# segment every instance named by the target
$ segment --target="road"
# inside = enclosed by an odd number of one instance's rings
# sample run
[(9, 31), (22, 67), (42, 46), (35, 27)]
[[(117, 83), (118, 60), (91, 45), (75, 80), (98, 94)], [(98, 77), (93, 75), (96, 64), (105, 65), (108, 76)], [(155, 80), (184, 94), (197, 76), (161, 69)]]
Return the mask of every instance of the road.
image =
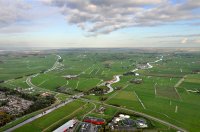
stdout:
[(59, 108), (66, 105), (67, 104), (74, 101), (75, 100), (82, 97), (84, 95), (82, 93), (80, 94), (75, 95), (76, 99), (71, 99), (67, 100), (64, 102), (56, 106), (49, 109), (44, 112), (30, 118), (21, 123), (20, 123), (17, 125), (11, 128), (6, 130), (5, 132), (10, 132), (22, 126), (35, 120), (50, 113)]
[[(123, 108), (112, 105), (106, 104), (104, 102), (104, 105), (112, 107), (119, 109), (120, 109), (132, 112), (136, 114), (150, 119), (161, 123), (165, 125), (176, 129), (180, 131), (186, 132), (188, 131), (184, 129), (172, 124), (168, 122), (152, 116), (148, 115), (144, 113), (133, 110), (127, 109), (128, 108)], [(152, 68), (154, 67), (150, 64), (153, 64), (163, 60), (163, 56), (161, 56), (161, 58), (153, 62), (149, 62), (147, 63), (148, 67), (148, 69)], [(92, 102), (102, 104), (102, 102), (95, 101), (86, 99), (82, 99), (88, 102)], [(132, 72), (138, 71), (140, 69), (135, 68), (137, 69), (132, 70)], [(119, 79), (116, 80), (118, 80), (117, 82), (121, 80)], [(117, 77), (119, 78), (119, 76)]]
[(180, 86), (183, 82), (187, 76), (186, 74), (185, 76), (180, 79), (175, 85), (174, 87), (176, 88)]
[(61, 59), (62, 59), (60, 55), (57, 55), (57, 59), (53, 66), (43, 73), (47, 73), (56, 69), (61, 65), (59, 61)]
[(6, 132), (11, 132), (16, 129), (22, 126), (35, 120), (50, 113), (59, 108), (73, 101), (75, 99), (70, 99), (65, 102), (60, 104), (55, 107), (51, 108), (47, 110), (43, 113), (41, 113), (28, 119), (29, 120), (26, 120), (23, 122), (5, 131)]
[[(107, 104), (104, 103), (105, 106), (109, 106), (115, 108), (125, 110), (133, 113), (147, 118), (158, 122), (165, 125), (183, 132), (188, 132), (188, 131), (182, 128), (172, 124), (168, 122), (152, 116), (148, 115), (144, 113), (133, 110), (128, 109), (126, 108), (118, 107), (113, 105)], [(100, 104), (102, 104), (102, 102), (94, 101), (95, 100), (81, 99), (88, 102), (92, 102)]]
[[(51, 90), (44, 89), (39, 87), (35, 85), (31, 82), (31, 79), (38, 76), (39, 75), (41, 74), (39, 73), (32, 75), (27, 77), (26, 81), (27, 85), (31, 88), (35, 88), (47, 91), (52, 92)], [(57, 55), (57, 59), (53, 66), (44, 72), (45, 73), (47, 73), (53, 70), (54, 70), (60, 66), (60, 64), (59, 60), (62, 59), (60, 55)]]
[[(176, 129), (180, 131), (186, 132), (188, 131), (184, 129), (172, 124), (168, 122), (152, 116), (148, 115), (144, 113), (133, 110), (132, 110), (125, 108), (118, 107), (113, 105), (107, 104), (104, 103), (105, 106), (109, 106), (115, 108), (124, 110), (132, 112), (136, 114), (150, 119), (161, 123), (165, 125)], [(44, 113), (39, 114), (19, 124), (7, 130), (6, 131), (6, 132), (10, 132), (20, 127), (37, 119), (57, 109), (73, 101), (75, 99), (71, 99), (61, 104), (56, 107), (54, 107), (48, 110)], [(96, 109), (96, 105), (94, 103), (102, 104), (102, 102), (91, 100), (81, 98), (84, 95), (82, 94), (78, 95), (76, 95), (76, 98), (79, 98), (84, 101), (93, 103), (95, 106)], [(27, 83), (30, 87), (34, 87), (38, 88), (38, 87), (31, 83), (31, 77), (39, 76), (37, 75), (39, 74), (35, 74), (35, 75), (28, 77), (26, 81)], [(51, 70), (47, 70), (47, 71), (51, 71), (53, 68), (54, 71), (55, 67), (55, 64), (59, 61), (57, 60), (61, 58), (59, 56), (53, 67), (49, 69), (51, 69)], [(158, 62), (162, 60), (163, 56), (160, 59), (153, 62), (148, 63), (150, 66), (150, 63), (154, 63)], [(120, 80), (118, 75), (118, 77), (116, 77), (118, 82)], [(152, 66), (148, 67), (151, 68), (152, 68)], [(94, 109), (91, 111), (90, 111), (91, 113)], [(136, 72), (138, 70), (137, 68)]]
[(92, 103), (94, 106), (94, 108), (90, 111), (84, 115), (82, 119), (84, 119), (86, 115), (90, 114), (92, 112), (96, 109), (96, 104), (92, 102)]

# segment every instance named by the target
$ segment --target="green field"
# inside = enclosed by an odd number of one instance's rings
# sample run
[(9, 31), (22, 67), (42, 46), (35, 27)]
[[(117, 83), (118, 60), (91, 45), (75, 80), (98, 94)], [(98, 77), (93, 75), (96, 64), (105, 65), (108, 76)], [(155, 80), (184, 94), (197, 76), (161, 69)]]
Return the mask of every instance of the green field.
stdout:
[(60, 125), (62, 125), (62, 122), (69, 120), (70, 118), (77, 117), (83, 112), (89, 111), (87, 107), (91, 108), (90, 107), (90, 105), (80, 101), (75, 101), (71, 103), (62, 107), (34, 121), (15, 130), (16, 132), (19, 131), (30, 131), (34, 132), (39, 131), (49, 131), (53, 130)]
[[(30, 87), (26, 82), (27, 77), (31, 74), (41, 73), (37, 76), (31, 78), (32, 85), (35, 85), (35, 92), (43, 90), (55, 91), (59, 93), (58, 89), (61, 88), (65, 91), (57, 95), (58, 100), (65, 100), (77, 93), (86, 92), (105, 81), (112, 80), (114, 75), (122, 75), (133, 70), (139, 65), (157, 60), (163, 55), (163, 60), (156, 63), (152, 63), (153, 68), (147, 69), (141, 69), (137, 71), (140, 75), (138, 76), (129, 75), (120, 77), (121, 80), (118, 83), (112, 84), (114, 91), (108, 94), (98, 96), (91, 94), (83, 96), (92, 101), (97, 101), (101, 103), (109, 104), (121, 108), (125, 108), (142, 112), (166, 121), (192, 132), (198, 132), (200, 129), (200, 102), (199, 104), (200, 94), (197, 92), (190, 92), (193, 91), (200, 91), (200, 60), (199, 62), (200, 53), (196, 52), (195, 53), (189, 52), (185, 53), (181, 52), (174, 53), (174, 51), (164, 53), (151, 51), (147, 52), (133, 50), (64, 50), (37, 56), (29, 55), (25, 57), (23, 55), (13, 56), (15, 55), (1, 56), (0, 58), (3, 63), (0, 63), (0, 80), (5, 80), (6, 82), (0, 84), (9, 88), (21, 88), (26, 90)], [(76, 101), (44, 117), (26, 125), (16, 130), (17, 131), (30, 129), (35, 131), (48, 130), (53, 130), (59, 123), (54, 126), (50, 126), (62, 117), (66, 117), (65, 122), (68, 118), (66, 112), (71, 113), (84, 105), (88, 105), (88, 109), (76, 112), (86, 114), (92, 109), (93, 105), (91, 104), (86, 104), (80, 101)], [(102, 117), (109, 120), (119, 109), (108, 108), (103, 115), (93, 112), (88, 114), (92, 116)], [(61, 66), (49, 72), (45, 73), (41, 72), (42, 70), (46, 70), (52, 67), (56, 60), (56, 54), (59, 54), (62, 58)], [(155, 122), (163, 131), (171, 131), (167, 127)], [(130, 81), (135, 79), (143, 79), (141, 84), (130, 83)], [(78, 75), (78, 78), (68, 79), (63, 77), (67, 75)], [(104, 97), (104, 101), (99, 100)], [(81, 115), (77, 117), (81, 119)]]

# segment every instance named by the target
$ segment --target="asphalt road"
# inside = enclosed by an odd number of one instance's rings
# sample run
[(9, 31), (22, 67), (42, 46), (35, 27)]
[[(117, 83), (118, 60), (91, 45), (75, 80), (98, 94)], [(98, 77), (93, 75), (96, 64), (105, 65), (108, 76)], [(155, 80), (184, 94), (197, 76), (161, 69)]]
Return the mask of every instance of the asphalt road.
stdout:
[[(138, 115), (141, 115), (142, 116), (150, 119), (161, 123), (172, 128), (174, 128), (178, 130), (183, 132), (187, 132), (188, 131), (184, 129), (172, 124), (168, 122), (152, 116), (148, 115), (144, 113), (133, 110), (132, 110), (125, 108), (118, 107), (113, 105), (105, 104), (104, 105), (112, 107), (119, 109), (120, 109), (132, 112)], [(20, 127), (37, 119), (57, 109), (73, 101), (73, 99), (71, 99), (61, 104), (56, 107), (54, 107), (48, 110), (44, 113), (39, 114), (19, 124), (5, 131), (6, 132), (10, 132)], [(31, 78), (33, 76), (29, 76), (26, 81), (28, 85), (32, 87), (36, 87), (35, 85), (31, 83)], [(82, 100), (93, 103), (97, 103), (102, 104), (102, 102), (94, 101), (95, 100), (82, 99)], [(56, 65), (58, 64), (56, 64), (61, 57), (59, 55), (58, 58), (53, 67), (48, 70), (49, 71), (53, 70), (57, 67)], [(80, 98), (82, 95), (78, 96), (76, 96), (76, 98)], [(155, 64), (157, 61), (161, 61), (162, 59), (155, 61)], [(36, 75), (37, 77), (37, 74)]]
[[(172, 124), (168, 122), (152, 116), (148, 115), (144, 113), (133, 110), (132, 110), (125, 108), (118, 107), (113, 105), (107, 104), (104, 103), (104, 105), (112, 107), (119, 109), (120, 109), (132, 112), (136, 114), (147, 118), (161, 123), (172, 128), (174, 128), (180, 131), (184, 132), (188, 132), (188, 131), (182, 128)], [(88, 102), (92, 102), (102, 104), (102, 102), (95, 101), (86, 99), (81, 99)]]
[(45, 111), (44, 112), (32, 117), (27, 120), (26, 120), (23, 122), (5, 131), (6, 132), (11, 132), (16, 129), (22, 126), (35, 120), (50, 113), (59, 108), (73, 101), (73, 99), (71, 99), (67, 100), (67, 101), (56, 106)]

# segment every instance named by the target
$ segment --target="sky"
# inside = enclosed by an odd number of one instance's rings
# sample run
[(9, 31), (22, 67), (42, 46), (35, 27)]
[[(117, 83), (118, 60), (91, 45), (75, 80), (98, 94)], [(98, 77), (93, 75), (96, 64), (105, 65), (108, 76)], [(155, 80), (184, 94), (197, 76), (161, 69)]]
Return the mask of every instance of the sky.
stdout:
[(5, 47), (73, 47), (77, 48), (86, 47), (200, 47), (200, 0), (0, 0), (0, 48)]

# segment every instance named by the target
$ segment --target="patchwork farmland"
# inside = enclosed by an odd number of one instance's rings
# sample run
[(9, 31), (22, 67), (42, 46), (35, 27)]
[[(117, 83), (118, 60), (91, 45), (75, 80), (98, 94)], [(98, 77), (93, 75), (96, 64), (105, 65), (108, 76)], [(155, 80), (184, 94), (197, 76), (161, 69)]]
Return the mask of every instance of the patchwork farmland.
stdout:
[[(67, 50), (45, 51), (40, 51), (40, 54), (32, 54), (18, 53), (18, 55), (6, 54), (0, 57), (0, 79), (1, 81), (0, 86), (24, 92), (33, 95), (48, 93), (54, 95), (56, 99), (55, 106), (68, 100), (73, 100), (73, 101), (33, 121), (20, 126), (13, 131), (29, 130), (36, 131), (52, 131), (63, 124), (70, 119), (75, 118), (81, 122), (85, 116), (90, 116), (98, 118), (104, 118), (108, 124), (110, 120), (119, 113), (126, 113), (147, 118), (151, 122), (150, 130), (163, 131), (170, 131), (181, 130), (198, 132), (200, 129), (200, 106), (199, 102), (200, 96), (200, 60), (200, 52), (175, 52), (171, 50), (163, 52), (155, 51), (126, 50), (122, 49), (118, 50), (98, 49), (90, 49), (76, 50)], [(0, 131), (4, 131), (15, 126), (25, 121), (23, 116), (0, 128)], [(114, 83), (110, 83), (116, 75), (120, 75), (120, 80)], [(106, 107), (103, 114), (97, 112), (100, 107)], [(42, 111), (37, 111), (28, 118), (35, 116)], [(109, 83), (113, 91), (107, 87)], [(155, 118), (148, 118), (144, 115), (151, 116)], [(58, 54), (62, 58), (58, 59)], [(173, 125), (167, 125), (168, 122)], [(162, 120), (160, 123), (157, 119)], [(56, 67), (51, 70), (54, 65)], [(135, 68), (136, 70), (132, 72)]]

